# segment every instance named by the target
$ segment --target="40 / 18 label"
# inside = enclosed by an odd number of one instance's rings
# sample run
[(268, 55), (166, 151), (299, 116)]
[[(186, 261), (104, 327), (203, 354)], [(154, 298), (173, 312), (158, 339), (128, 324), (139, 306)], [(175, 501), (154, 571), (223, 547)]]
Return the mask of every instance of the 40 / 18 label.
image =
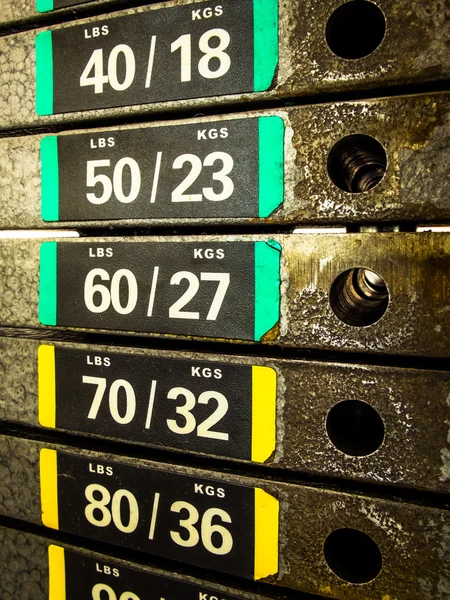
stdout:
[(222, 2), (204, 2), (151, 9), (131, 15), (122, 15), (93, 22), (40, 33), (36, 39), (36, 112), (41, 115), (164, 101), (267, 90), (271, 86), (278, 61), (278, 0), (242, 0), (238, 3), (227, 0)]
[(86, 458), (49, 449), (42, 449), (40, 456), (41, 498), (43, 524), (49, 527), (153, 554), (252, 579), (260, 579), (278, 572), (278, 501), (261, 489), (231, 484), (218, 480), (200, 478), (155, 470), (146, 467)]
[(281, 246), (276, 242), (116, 242), (109, 243), (58, 242), (46, 242), (41, 245), (40, 275), (39, 317), (42, 324), (107, 329), (250, 340), (259, 340), (278, 323), (280, 307), (280, 266)]
[(126, 352), (71, 349), (42, 344), (38, 351), (39, 395), (39, 421), (42, 426), (92, 434), (147, 444), (259, 462), (266, 462), (275, 450), (276, 434), (276, 372), (268, 367), (158, 357)]

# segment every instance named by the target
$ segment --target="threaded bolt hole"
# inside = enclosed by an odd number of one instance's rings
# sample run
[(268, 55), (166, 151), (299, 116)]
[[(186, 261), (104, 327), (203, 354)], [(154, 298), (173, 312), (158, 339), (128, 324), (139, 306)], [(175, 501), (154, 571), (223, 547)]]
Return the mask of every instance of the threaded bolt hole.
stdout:
[(389, 292), (383, 279), (373, 271), (363, 268), (354, 268), (341, 273), (334, 281), (330, 290), (330, 304), (333, 311), (340, 320), (349, 326), (362, 327), (372, 325), (381, 319), (386, 312), (389, 302)]
[(368, 135), (354, 134), (345, 137), (338, 141), (329, 152), (327, 164), (328, 174), (335, 185), (345, 192), (356, 193), (368, 192), (376, 187), (383, 180), (387, 167), (387, 157), (383, 146), (374, 138)]

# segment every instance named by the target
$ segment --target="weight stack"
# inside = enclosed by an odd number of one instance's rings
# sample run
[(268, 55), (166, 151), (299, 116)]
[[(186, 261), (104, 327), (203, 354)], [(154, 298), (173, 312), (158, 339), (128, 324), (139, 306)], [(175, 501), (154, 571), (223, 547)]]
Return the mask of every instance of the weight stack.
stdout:
[(120, 0), (36, 0), (36, 4), (0, 1), (0, 551), (0, 600), (321, 600), (450, 600), (450, 329), (449, 36), (448, 17), (440, 3), (399, 0), (185, 0), (127, 3)]

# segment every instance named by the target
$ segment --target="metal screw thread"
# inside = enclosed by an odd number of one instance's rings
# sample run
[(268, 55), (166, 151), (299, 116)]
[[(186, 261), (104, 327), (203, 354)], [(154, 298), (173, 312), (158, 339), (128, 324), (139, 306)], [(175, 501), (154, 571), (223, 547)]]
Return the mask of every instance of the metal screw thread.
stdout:
[(358, 146), (353, 146), (344, 152), (341, 157), (341, 162), (344, 173), (344, 178), (349, 191), (355, 193), (368, 191), (375, 187), (382, 179), (386, 169), (386, 165), (382, 158), (372, 151)]

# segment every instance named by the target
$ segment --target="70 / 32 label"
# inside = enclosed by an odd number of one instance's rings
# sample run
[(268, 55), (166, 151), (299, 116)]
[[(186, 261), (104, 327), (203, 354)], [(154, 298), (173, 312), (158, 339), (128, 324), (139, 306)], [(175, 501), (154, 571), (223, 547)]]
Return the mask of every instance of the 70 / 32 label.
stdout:
[(38, 351), (39, 396), (39, 422), (43, 426), (183, 450), (260, 462), (267, 461), (275, 449), (276, 431), (276, 372), (268, 367), (151, 356), (127, 352), (72, 349), (63, 346), (41, 345)]

